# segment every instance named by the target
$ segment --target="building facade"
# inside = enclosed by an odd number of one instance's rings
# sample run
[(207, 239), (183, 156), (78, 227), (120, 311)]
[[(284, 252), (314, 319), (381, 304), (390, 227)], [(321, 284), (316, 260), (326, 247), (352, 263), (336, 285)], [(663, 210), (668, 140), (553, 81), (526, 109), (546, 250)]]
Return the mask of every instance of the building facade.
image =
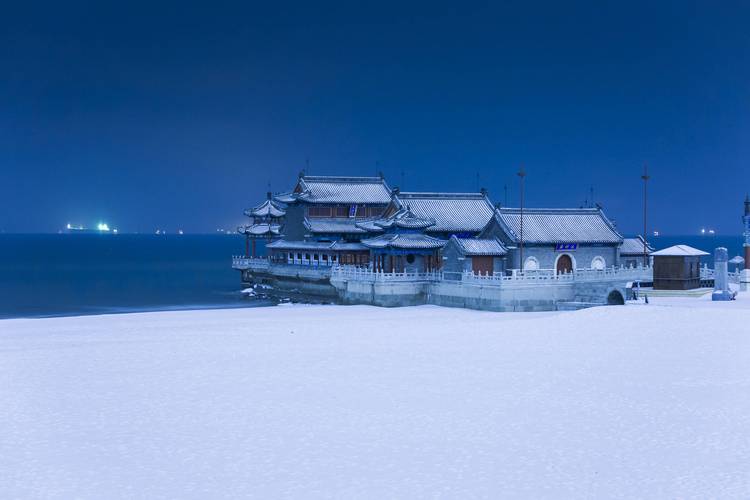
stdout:
[[(292, 190), (270, 197), (264, 203), (245, 212), (254, 222), (240, 229), (247, 236), (268, 238), (267, 256), (261, 260), (247, 251), (235, 267), (242, 270), (244, 283), (266, 282), (279, 289), (333, 295), (337, 293), (331, 282), (334, 269), (351, 268), (343, 274), (337, 270), (338, 285), (343, 276), (355, 276), (367, 280), (386, 275), (402, 281), (401, 290), (407, 290), (406, 281), (441, 280), (446, 285), (429, 288), (436, 298), (439, 290), (461, 290), (454, 284), (470, 283), (474, 286), (496, 286), (510, 279), (527, 286), (535, 286), (543, 277), (563, 277), (569, 292), (568, 297), (581, 296), (582, 285), (574, 285), (575, 280), (613, 279), (615, 271), (622, 263), (620, 252), (624, 239), (601, 209), (520, 209), (495, 207), (485, 190), (475, 193), (405, 192), (390, 187), (383, 177), (308, 176), (302, 172)], [(533, 300), (547, 307), (556, 301), (538, 291), (521, 300)], [(409, 303), (405, 296), (391, 291), (393, 301), (404, 304)], [(375, 289), (384, 290), (376, 281), (370, 283)]]

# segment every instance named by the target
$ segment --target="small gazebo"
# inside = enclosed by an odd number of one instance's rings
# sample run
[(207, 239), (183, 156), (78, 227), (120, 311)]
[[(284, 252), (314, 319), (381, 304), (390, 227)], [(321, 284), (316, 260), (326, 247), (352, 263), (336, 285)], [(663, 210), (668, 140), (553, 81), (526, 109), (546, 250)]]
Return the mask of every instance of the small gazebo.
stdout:
[(731, 264), (735, 265), (736, 267), (735, 271), (738, 272), (740, 271), (740, 266), (741, 266), (745, 263), (745, 259), (742, 257), (738, 255), (729, 260), (728, 263)]
[[(245, 249), (245, 256), (256, 257), (256, 240), (262, 239), (268, 242), (281, 236), (280, 232), (286, 212), (282, 205), (272, 199), (272, 193), (268, 191), (266, 200), (262, 203), (254, 208), (245, 210), (244, 214), (251, 219), (251, 223), (247, 225), (238, 227), (238, 232), (245, 235), (246, 242)], [(250, 249), (252, 241), (252, 251)]]
[(408, 207), (396, 213), (391, 217), (373, 222), (383, 230), (384, 234), (368, 239), (362, 240), (362, 244), (370, 249), (372, 269), (376, 271), (393, 272), (427, 272), (437, 270), (441, 267), (440, 249), (445, 245), (446, 241), (426, 235), (422, 232), (427, 228), (435, 225), (435, 220), (417, 217)]

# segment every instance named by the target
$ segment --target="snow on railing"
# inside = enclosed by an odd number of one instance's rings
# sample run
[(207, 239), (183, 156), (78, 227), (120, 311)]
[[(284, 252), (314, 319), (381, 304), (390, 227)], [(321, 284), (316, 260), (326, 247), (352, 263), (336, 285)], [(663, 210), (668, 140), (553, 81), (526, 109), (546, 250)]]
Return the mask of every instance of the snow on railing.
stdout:
[(378, 281), (386, 281), (393, 282), (398, 281), (402, 282), (419, 281), (439, 281), (443, 279), (442, 272), (438, 271), (430, 272), (390, 272), (374, 271), (367, 267), (349, 266), (337, 266), (332, 269), (332, 279), (345, 279), (353, 281), (373, 282)]
[(267, 269), (269, 266), (269, 262), (268, 258), (258, 257), (232, 256), (232, 267), (235, 269)]
[(522, 272), (514, 269), (510, 275), (502, 273), (475, 273), (471, 271), (464, 271), (462, 275), (462, 281), (472, 283), (490, 284), (557, 283), (590, 281), (601, 281), (624, 280), (630, 281), (641, 280), (645, 281), (653, 279), (652, 267), (627, 268), (623, 267), (612, 267), (600, 270), (594, 269), (579, 269), (565, 273), (558, 273), (552, 269), (546, 269)]
[[(547, 284), (592, 281), (613, 281), (618, 280), (634, 281), (638, 280), (649, 281), (653, 279), (652, 267), (618, 268), (614, 267), (600, 270), (590, 269), (581, 269), (566, 273), (557, 273), (553, 270), (542, 270), (521, 272), (515, 270), (509, 275), (502, 273), (489, 273), (483, 274), (465, 270), (462, 274), (462, 282), (469, 283), (499, 286), (517, 284)], [(386, 272), (374, 271), (366, 267), (348, 266), (337, 266), (332, 269), (332, 278), (366, 282), (387, 281), (391, 282), (398, 281), (404, 282), (413, 281), (443, 281), (443, 271), (425, 272)]]

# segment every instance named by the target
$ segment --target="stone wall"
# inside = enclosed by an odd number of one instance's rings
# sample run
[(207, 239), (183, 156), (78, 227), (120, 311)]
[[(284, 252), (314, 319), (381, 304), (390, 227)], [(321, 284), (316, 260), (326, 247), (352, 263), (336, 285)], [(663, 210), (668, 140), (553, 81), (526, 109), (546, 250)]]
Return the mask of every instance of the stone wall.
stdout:
[(608, 295), (615, 290), (623, 300), (626, 296), (625, 283), (599, 282), (568, 282), (539, 284), (487, 285), (445, 280), (438, 282), (400, 282), (378, 281), (369, 283), (360, 281), (333, 278), (331, 282), (335, 286), (342, 301), (348, 304), (366, 304), (390, 307), (430, 304), (443, 306), (495, 311), (549, 311), (607, 304)]

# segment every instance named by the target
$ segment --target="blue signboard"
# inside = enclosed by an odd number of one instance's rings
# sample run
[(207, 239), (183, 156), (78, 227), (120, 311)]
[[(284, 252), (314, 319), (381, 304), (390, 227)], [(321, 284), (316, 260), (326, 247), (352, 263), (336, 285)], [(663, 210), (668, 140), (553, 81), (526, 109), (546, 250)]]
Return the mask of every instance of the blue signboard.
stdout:
[(577, 243), (558, 243), (557, 245), (556, 243), (555, 251), (573, 251), (577, 249)]
[(357, 209), (357, 205), (351, 205), (349, 211), (349, 217), (355, 217), (356, 215)]

